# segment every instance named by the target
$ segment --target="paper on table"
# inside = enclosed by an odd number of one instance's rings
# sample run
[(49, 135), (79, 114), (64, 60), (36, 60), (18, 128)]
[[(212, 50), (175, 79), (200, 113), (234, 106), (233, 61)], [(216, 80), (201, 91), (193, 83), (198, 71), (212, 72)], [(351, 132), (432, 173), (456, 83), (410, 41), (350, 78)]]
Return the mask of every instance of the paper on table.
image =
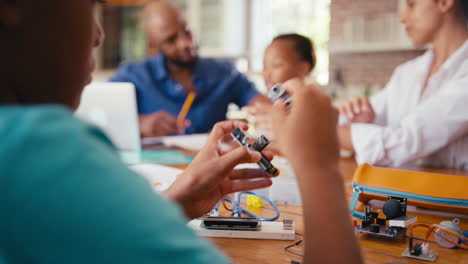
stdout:
[(142, 143), (144, 145), (157, 144), (164, 144), (165, 146), (178, 147), (194, 151), (200, 151), (206, 143), (208, 138), (208, 134), (191, 134), (193, 135), (170, 136), (165, 137), (147, 138), (143, 138)]
[(168, 189), (172, 185), (176, 178), (176, 176), (180, 174), (183, 171), (181, 170), (165, 166), (158, 165), (152, 164), (140, 164), (134, 165), (128, 167), (137, 173), (143, 176), (152, 185), (153, 189), (157, 192), (162, 192)]

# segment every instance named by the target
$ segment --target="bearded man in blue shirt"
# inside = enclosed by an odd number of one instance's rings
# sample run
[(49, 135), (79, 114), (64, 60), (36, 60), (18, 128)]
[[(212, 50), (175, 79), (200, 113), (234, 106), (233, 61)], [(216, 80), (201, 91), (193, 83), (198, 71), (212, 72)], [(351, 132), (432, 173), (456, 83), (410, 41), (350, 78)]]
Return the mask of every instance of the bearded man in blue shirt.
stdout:
[[(270, 105), (269, 100), (258, 92), (253, 83), (248, 80), (246, 76), (237, 71), (230, 63), (218, 60), (199, 57), (197, 44), (180, 9), (166, 1), (153, 1), (144, 8), (142, 16), (143, 27), (147, 36), (148, 50), (150, 57), (140, 62), (132, 62), (122, 65), (111, 81), (120, 82), (131, 82), (136, 86), (141, 136), (150, 137), (171, 135), (181, 131), (186, 134), (201, 133), (209, 132), (215, 123), (226, 119), (227, 108), (230, 103), (234, 103), (241, 107), (248, 105)], [(181, 110), (187, 97), (190, 92), (194, 92), (196, 96), (182, 126), (177, 122), (176, 117)]]

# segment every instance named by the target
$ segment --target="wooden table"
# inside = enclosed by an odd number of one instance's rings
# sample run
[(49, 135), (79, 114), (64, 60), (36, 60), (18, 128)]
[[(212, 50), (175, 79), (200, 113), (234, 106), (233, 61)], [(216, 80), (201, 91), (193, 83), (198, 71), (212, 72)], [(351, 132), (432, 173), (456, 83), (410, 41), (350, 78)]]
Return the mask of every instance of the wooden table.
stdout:
[[(296, 241), (290, 241), (258, 240), (240, 239), (216, 238), (211, 239), (215, 245), (221, 249), (231, 259), (232, 263), (253, 264), (291, 263), (291, 260), (302, 262), (302, 257), (286, 252), (285, 247), (290, 245), (299, 240), (303, 239), (302, 235), (304, 231), (301, 206), (294, 206), (280, 205), (281, 215), (279, 222), (283, 219), (291, 219), (295, 221), (296, 227)], [(362, 255), (366, 263), (428, 263), (430, 262), (414, 261), (399, 256), (408, 245), (408, 239), (404, 238), (397, 240), (380, 239), (363, 234), (357, 235), (362, 251)], [(435, 244), (431, 244), (432, 249), (435, 249), (439, 255), (435, 263), (460, 264), (468, 264), (468, 251), (448, 249), (442, 248)], [(356, 163), (351, 159), (342, 159), (340, 162), (340, 169), (343, 176), (346, 189), (346, 196), (349, 204), (352, 193), (351, 183), (354, 172), (356, 168)], [(451, 217), (438, 216), (409, 212), (408, 215), (417, 215), (419, 221), (434, 223), (439, 223), (446, 220), (451, 220)], [(463, 175), (468, 175), (468, 172), (455, 170), (450, 170), (424, 169), (424, 171)], [(271, 209), (265, 208), (253, 213), (266, 217), (273, 216), (275, 212)], [(423, 238), (426, 230), (422, 229), (415, 229), (415, 236)], [(468, 230), (468, 216), (462, 220), (461, 227), (464, 230)], [(303, 254), (301, 245), (289, 249), (299, 254)], [(336, 243), (346, 245), (350, 241), (341, 241), (340, 237), (336, 237)], [(228, 212), (222, 210), (221, 215), (228, 215)], [(329, 254), (336, 254), (334, 251)]]

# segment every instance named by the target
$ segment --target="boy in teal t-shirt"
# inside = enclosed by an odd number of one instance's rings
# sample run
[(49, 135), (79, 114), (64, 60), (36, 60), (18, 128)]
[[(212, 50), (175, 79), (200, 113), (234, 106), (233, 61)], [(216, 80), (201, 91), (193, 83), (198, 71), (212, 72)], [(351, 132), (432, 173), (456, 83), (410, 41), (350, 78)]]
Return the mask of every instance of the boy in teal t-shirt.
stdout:
[(0, 255), (9, 263), (226, 263), (225, 259), (206, 242), (201, 240), (185, 226), (185, 219), (176, 205), (155, 194), (147, 182), (122, 164), (113, 146), (102, 132), (75, 119), (69, 111), (61, 107), (50, 106), (38, 107), (18, 107), (2, 106), (0, 110), (0, 137), (3, 141), (0, 151), (0, 213)]

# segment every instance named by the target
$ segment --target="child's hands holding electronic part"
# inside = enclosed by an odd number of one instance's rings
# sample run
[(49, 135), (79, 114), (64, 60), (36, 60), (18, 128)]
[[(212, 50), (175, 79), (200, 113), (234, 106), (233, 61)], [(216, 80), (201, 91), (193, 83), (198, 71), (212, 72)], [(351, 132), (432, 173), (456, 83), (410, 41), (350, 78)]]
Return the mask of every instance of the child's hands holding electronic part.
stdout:
[[(229, 193), (256, 189), (270, 186), (272, 182), (269, 174), (259, 169), (244, 169), (234, 170), (234, 167), (242, 163), (258, 163), (262, 158), (261, 153), (249, 150), (245, 147), (236, 146), (236, 148), (227, 150), (223, 142), (226, 138), (235, 128), (248, 129), (248, 125), (240, 121), (225, 121), (215, 125), (210, 135), (207, 143), (184, 172), (178, 176), (175, 182), (165, 193), (166, 197), (176, 201), (184, 208), (185, 215), (190, 219), (198, 217), (210, 211), (219, 200)], [(265, 155), (268, 159), (272, 159), (271, 153), (266, 152)]]
[(282, 88), (286, 90), (290, 98), (286, 100), (283, 98), (278, 99), (274, 104), (272, 114), (274, 132), (277, 140), (280, 151), (292, 162), (298, 164), (297, 162), (308, 164), (313, 163), (322, 166), (331, 164), (336, 165), (339, 157), (339, 150), (336, 130), (337, 120), (337, 112), (332, 106), (330, 97), (323, 93), (316, 87), (312, 85), (305, 85), (300, 80), (294, 79), (283, 84)]

